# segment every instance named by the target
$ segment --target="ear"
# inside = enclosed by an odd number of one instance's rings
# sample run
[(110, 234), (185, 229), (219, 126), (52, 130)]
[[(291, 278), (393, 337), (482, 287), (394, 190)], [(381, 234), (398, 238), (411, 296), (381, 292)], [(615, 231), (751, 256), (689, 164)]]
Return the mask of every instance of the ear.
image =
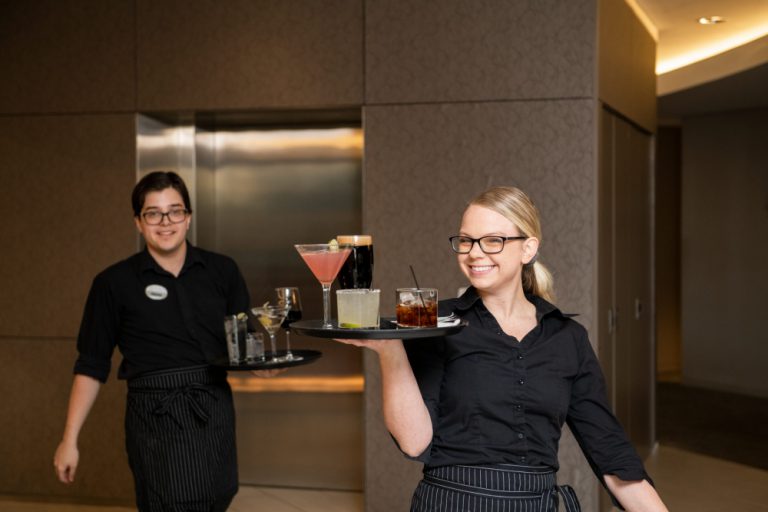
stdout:
[(534, 237), (530, 237), (523, 242), (523, 253), (522, 262), (524, 265), (530, 263), (535, 257), (538, 253), (539, 244), (539, 240)]
[(139, 233), (141, 233), (141, 224), (140, 217), (136, 216), (134, 216), (134, 220), (136, 228)]

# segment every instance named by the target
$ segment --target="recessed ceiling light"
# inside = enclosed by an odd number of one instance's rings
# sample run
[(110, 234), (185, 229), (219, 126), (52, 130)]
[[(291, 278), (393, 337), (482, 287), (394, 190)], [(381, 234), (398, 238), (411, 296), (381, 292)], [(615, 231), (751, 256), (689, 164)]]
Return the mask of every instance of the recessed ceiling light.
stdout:
[(720, 16), (707, 16), (705, 17), (700, 17), (697, 22), (704, 25), (712, 25), (726, 22), (726, 19)]

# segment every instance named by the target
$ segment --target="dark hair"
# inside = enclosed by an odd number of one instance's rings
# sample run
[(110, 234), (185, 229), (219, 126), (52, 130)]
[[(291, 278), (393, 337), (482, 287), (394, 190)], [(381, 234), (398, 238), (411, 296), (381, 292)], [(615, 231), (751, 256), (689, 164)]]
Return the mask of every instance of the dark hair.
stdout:
[(151, 192), (160, 191), (170, 188), (175, 189), (181, 196), (188, 213), (192, 212), (188, 190), (184, 182), (180, 176), (174, 172), (170, 171), (154, 171), (144, 176), (134, 187), (131, 198), (133, 211), (136, 217), (140, 216), (145, 200), (147, 194)]

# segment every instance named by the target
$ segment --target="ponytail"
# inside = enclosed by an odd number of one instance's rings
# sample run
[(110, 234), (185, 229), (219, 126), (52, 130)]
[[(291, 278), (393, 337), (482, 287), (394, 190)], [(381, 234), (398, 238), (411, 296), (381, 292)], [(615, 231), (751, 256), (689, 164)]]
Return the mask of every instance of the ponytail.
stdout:
[(541, 263), (534, 259), (534, 261), (523, 266), (522, 275), (522, 282), (524, 293), (535, 295), (544, 299), (551, 303), (555, 304), (555, 296), (553, 286), (553, 277), (549, 270)]

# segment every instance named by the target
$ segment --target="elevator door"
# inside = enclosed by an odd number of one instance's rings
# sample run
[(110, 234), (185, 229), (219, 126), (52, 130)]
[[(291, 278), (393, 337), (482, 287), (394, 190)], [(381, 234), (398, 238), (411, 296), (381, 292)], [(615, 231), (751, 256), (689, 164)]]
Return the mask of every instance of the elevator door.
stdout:
[[(359, 128), (298, 128), (292, 129), (248, 129), (204, 131), (198, 132), (197, 185), (198, 204), (209, 221), (198, 225), (198, 243), (233, 257), (238, 263), (248, 286), (253, 306), (276, 301), (276, 286), (298, 286), (305, 318), (322, 318), (322, 288), (293, 247), (297, 243), (324, 243), (340, 234), (361, 233), (361, 176), (362, 136)], [(362, 490), (362, 394), (358, 391), (325, 392), (309, 390), (303, 380), (301, 390), (289, 388), (252, 390), (248, 385), (235, 386), (240, 482), (250, 485)], [(292, 347), (322, 351), (321, 359), (310, 365), (292, 368), (282, 378), (308, 377), (328, 382), (336, 377), (362, 374), (361, 353), (354, 347), (292, 334)], [(284, 345), (284, 333), (277, 335), (280, 348)]]

